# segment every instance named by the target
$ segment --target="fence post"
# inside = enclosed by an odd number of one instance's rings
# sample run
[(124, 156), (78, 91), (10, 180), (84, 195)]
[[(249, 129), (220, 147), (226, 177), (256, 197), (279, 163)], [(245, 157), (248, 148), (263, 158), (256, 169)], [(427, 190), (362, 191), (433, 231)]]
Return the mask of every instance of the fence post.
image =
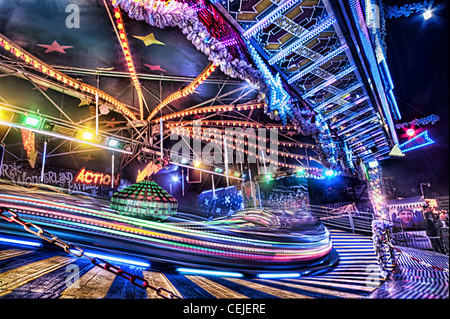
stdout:
[(352, 233), (355, 233), (354, 225), (352, 216), (352, 212), (348, 212), (349, 221), (351, 229), (352, 229)]

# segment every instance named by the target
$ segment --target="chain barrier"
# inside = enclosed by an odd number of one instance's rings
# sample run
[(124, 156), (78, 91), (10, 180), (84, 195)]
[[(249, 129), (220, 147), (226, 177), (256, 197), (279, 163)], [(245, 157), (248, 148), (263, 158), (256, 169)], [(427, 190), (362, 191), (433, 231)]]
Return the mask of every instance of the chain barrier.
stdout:
[(438, 271), (442, 271), (448, 273), (449, 273), (449, 269), (440, 267), (429, 263), (419, 259), (404, 251), (403, 251), (391, 243), (391, 241), (386, 238), (383, 234), (387, 230), (385, 229), (379, 229), (379, 231), (376, 231), (376, 235), (386, 244), (388, 245), (390, 249), (395, 250), (398, 254), (403, 254), (409, 258), (419, 263), (420, 264), (424, 265)]
[(21, 219), (16, 212), (11, 211), (5, 208), (0, 208), (0, 217), (9, 222), (14, 222), (22, 226), (28, 232), (43, 239), (48, 242), (60, 247), (67, 253), (79, 258), (84, 257), (90, 260), (92, 264), (114, 274), (130, 281), (134, 285), (141, 288), (154, 290), (158, 296), (160, 296), (166, 299), (183, 299), (182, 297), (175, 294), (171, 291), (161, 286), (157, 287), (150, 285), (148, 281), (140, 276), (134, 275), (104, 260), (94, 257), (87, 256), (84, 252), (84, 250), (74, 244), (65, 242), (49, 232), (30, 222), (27, 222)]

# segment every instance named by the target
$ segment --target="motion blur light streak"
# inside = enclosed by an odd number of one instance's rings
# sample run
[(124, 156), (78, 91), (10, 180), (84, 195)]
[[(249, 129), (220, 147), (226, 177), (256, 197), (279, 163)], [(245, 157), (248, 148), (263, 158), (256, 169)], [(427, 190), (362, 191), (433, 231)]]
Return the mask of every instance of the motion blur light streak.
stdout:
[(257, 275), (258, 278), (270, 279), (277, 278), (295, 278), (300, 277), (300, 273), (279, 273), (281, 274), (273, 273), (262, 273)]
[(185, 274), (206, 275), (218, 276), (235, 277), (243, 277), (243, 274), (235, 272), (216, 271), (201, 269), (180, 268), (175, 269), (180, 273)]
[(143, 267), (150, 268), (151, 264), (147, 262), (143, 262), (130, 259), (121, 257), (116, 257), (114, 256), (101, 254), (89, 252), (85, 252), (85, 256), (86, 255), (93, 258), (97, 258), (124, 263)]
[[(306, 268), (312, 263), (316, 267), (324, 267), (321, 261), (338, 257), (330, 257), (332, 246), (329, 232), (320, 222), (304, 211), (289, 211), (270, 209), (263, 210), (259, 209), (246, 210), (235, 213), (223, 221), (214, 221), (194, 222), (185, 220), (179, 223), (158, 222), (121, 215), (103, 205), (85, 203), (80, 207), (77, 199), (73, 205), (73, 196), (52, 193), (51, 196), (38, 196), (32, 197), (0, 194), (1, 205), (20, 214), (24, 220), (32, 221), (44, 227), (55, 227), (70, 234), (75, 229), (82, 242), (87, 237), (95, 237), (94, 244), (102, 244), (103, 240), (109, 244), (130, 247), (141, 255), (171, 263), (187, 265), (204, 265), (220, 267), (219, 271), (241, 269), (249, 271), (273, 268), (274, 272), (290, 269)], [(122, 262), (131, 263), (135, 261), (122, 258)], [(115, 257), (110, 254), (109, 259)], [(147, 264), (141, 266), (150, 267)]]
[(12, 243), (22, 245), (24, 245), (36, 247), (42, 247), (42, 244), (37, 242), (14, 239), (10, 238), (0, 237), (0, 242)]

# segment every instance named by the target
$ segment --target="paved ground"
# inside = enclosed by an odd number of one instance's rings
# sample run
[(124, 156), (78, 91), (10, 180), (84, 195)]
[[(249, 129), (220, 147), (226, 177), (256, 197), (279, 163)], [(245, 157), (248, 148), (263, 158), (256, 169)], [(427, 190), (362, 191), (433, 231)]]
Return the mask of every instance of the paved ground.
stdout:
[[(291, 298), (341, 298), (348, 299), (369, 297), (382, 282), (380, 278), (375, 254), (370, 237), (331, 229), (333, 244), (340, 257), (339, 265), (330, 271), (313, 277), (276, 279), (242, 278), (190, 275), (184, 275), (177, 273), (163, 273), (140, 267), (114, 263), (127, 271), (144, 277), (151, 285), (164, 287), (185, 298), (201, 299), (228, 298), (248, 299)], [(10, 244), (0, 243), (0, 298), (77, 298), (88, 299), (105, 298), (135, 299), (160, 298), (151, 289), (145, 290), (135, 286), (125, 279), (93, 265), (85, 258), (77, 258), (65, 253), (26, 248)], [(70, 270), (79, 269), (78, 287), (69, 277), (75, 274)]]
[[(398, 248), (403, 252), (399, 256), (398, 263), (394, 270), (390, 279), (385, 282), (382, 286), (371, 294), (369, 298), (386, 299), (449, 299), (449, 273), (441, 269), (449, 269), (449, 257), (445, 255), (433, 252), (399, 246)], [(429, 266), (435, 266), (435, 268)], [(420, 260), (421, 262), (415, 261)]]

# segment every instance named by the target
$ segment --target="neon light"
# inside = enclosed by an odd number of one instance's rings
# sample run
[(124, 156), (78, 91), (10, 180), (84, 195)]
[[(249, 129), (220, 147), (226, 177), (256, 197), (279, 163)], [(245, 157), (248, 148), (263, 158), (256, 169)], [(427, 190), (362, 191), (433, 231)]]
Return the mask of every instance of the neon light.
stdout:
[(399, 146), (400, 149), (402, 153), (406, 153), (406, 152), (420, 148), (434, 143), (436, 142), (428, 137), (428, 131), (424, 131), (415, 137), (407, 141)]
[(280, 274), (274, 273), (260, 273), (262, 274), (257, 274), (257, 277), (260, 278), (268, 279), (273, 278), (293, 278), (300, 277), (300, 273), (278, 273)]
[(8, 238), (0, 237), (0, 241), (3, 242), (12, 243), (16, 244), (32, 246), (37, 247), (42, 247), (42, 244), (37, 242), (21, 240)]
[(186, 274), (195, 274), (206, 275), (219, 276), (238, 277), (243, 277), (243, 274), (237, 272), (217, 271), (200, 269), (182, 268), (177, 268), (176, 270), (181, 273)]
[[(80, 183), (88, 185), (94, 185), (98, 186), (111, 187), (111, 174), (108, 174), (90, 171), (84, 167), (79, 170), (73, 181), (75, 183)], [(118, 187), (120, 183), (120, 174), (114, 175), (114, 183), (115, 187)]]
[(147, 166), (141, 171), (139, 169), (138, 174), (136, 180), (137, 183), (144, 180), (145, 178), (146, 177), (155, 174), (160, 171), (163, 167), (161, 164), (156, 164), (152, 162), (149, 162)]

